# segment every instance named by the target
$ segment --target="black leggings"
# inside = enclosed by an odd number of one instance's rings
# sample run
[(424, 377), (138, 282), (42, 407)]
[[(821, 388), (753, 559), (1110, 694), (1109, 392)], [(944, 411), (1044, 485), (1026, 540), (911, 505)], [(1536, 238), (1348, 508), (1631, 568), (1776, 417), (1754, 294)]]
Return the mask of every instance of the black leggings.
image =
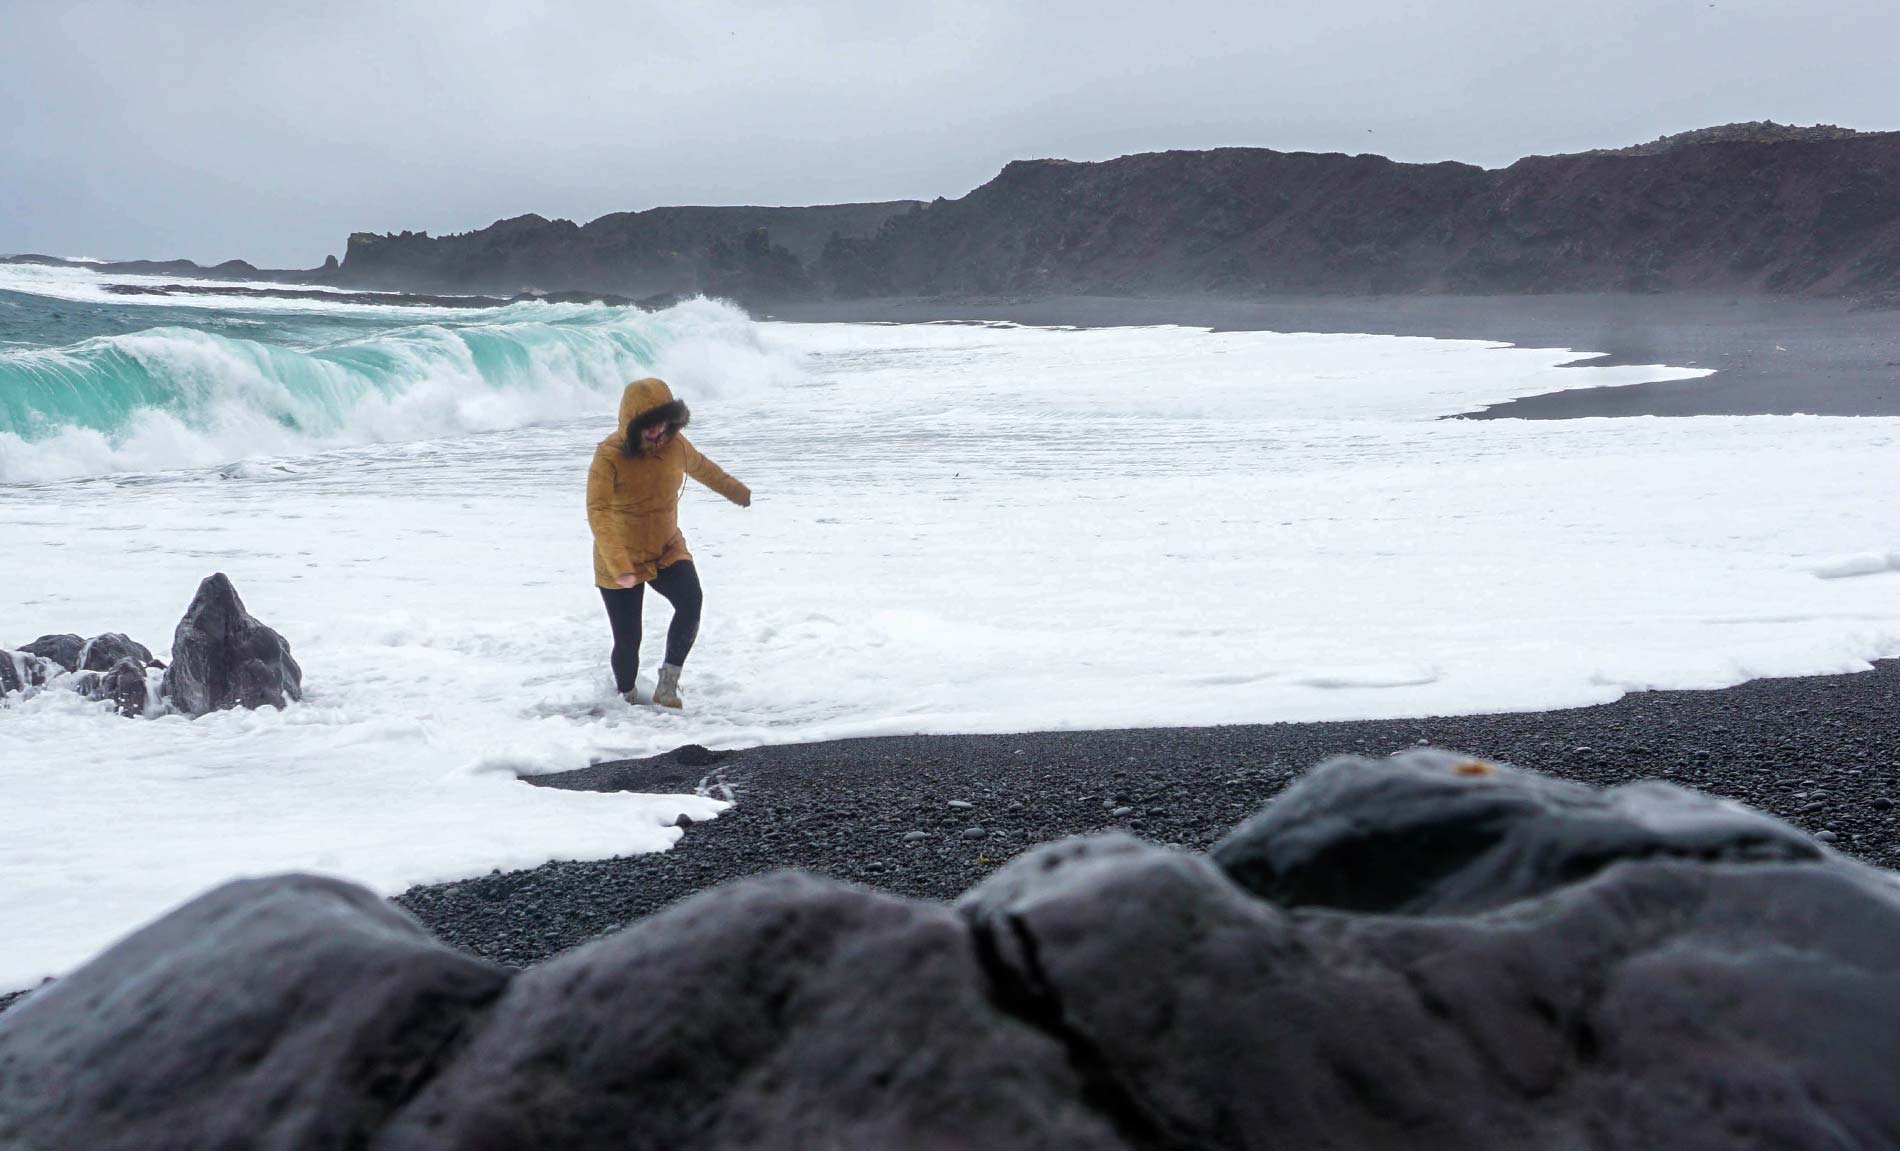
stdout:
[[(651, 583), (655, 591), (672, 603), (674, 612), (667, 636), (665, 662), (677, 666), (683, 664), (695, 641), (701, 616), (702, 591), (693, 561), (680, 561), (659, 570)], [(634, 688), (638, 670), (642, 628), (642, 614), (645, 584), (626, 588), (600, 588), (614, 636), (611, 663), (617, 690), (624, 694)]]

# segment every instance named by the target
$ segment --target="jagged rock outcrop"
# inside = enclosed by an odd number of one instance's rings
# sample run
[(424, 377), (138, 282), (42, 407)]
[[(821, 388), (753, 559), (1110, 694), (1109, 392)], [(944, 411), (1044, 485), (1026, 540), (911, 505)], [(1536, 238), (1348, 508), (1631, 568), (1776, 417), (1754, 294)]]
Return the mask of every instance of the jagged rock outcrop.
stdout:
[(160, 693), (173, 710), (194, 718), (215, 710), (237, 707), (255, 708), (266, 705), (282, 708), (302, 697), (301, 670), (281, 635), (250, 616), (229, 579), (221, 572), (202, 580), (194, 599), (175, 630), (171, 662), (162, 679)]
[(18, 651), (35, 655), (52, 662), (69, 672), (79, 670), (81, 657), (86, 645), (85, 639), (77, 634), (43, 635), (29, 644), (20, 645)]
[(249, 616), (227, 577), (219, 573), (204, 580), (174, 635), (174, 663), (169, 668), (144, 646), (121, 633), (105, 633), (86, 640), (75, 634), (45, 635), (13, 653), (0, 651), (0, 696), (56, 682), (92, 700), (111, 700), (118, 715), (135, 718), (153, 704), (146, 670), (164, 668), (159, 695), (174, 710), (194, 718), (209, 711), (238, 706), (253, 708), (267, 704), (280, 708), (301, 697), (301, 672), (281, 635)]
[[(389, 1149), (702, 1147), (1497, 1148), (1867, 1148), (1899, 1145), (1900, 882), (1823, 849), (1775, 821), (1663, 784), (1598, 794), (1445, 752), (1418, 751), (1381, 763), (1346, 760), (1324, 765), (1208, 857), (1164, 850), (1120, 834), (1063, 842), (1027, 852), (946, 909), (786, 872), (716, 889), (539, 967), (515, 974), (451, 952), (385, 904), (340, 883), (295, 876), (228, 885), (164, 918), (0, 1016), (0, 1144), (20, 1148), (359, 1146)], [(1377, 898), (1317, 882), (1307, 871), (1332, 862), (1367, 879)]]
[(125, 660), (136, 661), (141, 667), (153, 664), (153, 656), (149, 649), (121, 633), (105, 633), (88, 640), (80, 652), (78, 670), (108, 672)]
[(122, 658), (99, 677), (96, 697), (111, 700), (118, 715), (129, 718), (142, 715), (148, 704), (149, 693), (145, 677), (147, 664), (133, 658)]
[[(41, 688), (56, 680), (92, 700), (112, 699), (116, 713), (130, 718), (142, 715), (149, 703), (149, 691), (145, 680), (146, 668), (160, 666), (147, 649), (119, 633), (108, 633), (85, 642), (76, 635), (47, 636), (14, 652), (0, 651), (0, 696)], [(35, 650), (49, 652), (50, 656), (36, 655)]]
[(150, 692), (145, 678), (147, 665), (133, 658), (124, 658), (105, 671), (83, 670), (72, 676), (70, 689), (93, 701), (110, 700), (114, 705), (114, 712), (122, 717), (135, 718), (144, 713), (150, 701)]
[(26, 677), (23, 673), (23, 661), (16, 658), (15, 653), (0, 650), (0, 696), (21, 691), (26, 682)]
[(65, 669), (52, 661), (28, 652), (23, 648), (16, 652), (0, 651), (0, 697), (17, 692), (22, 692), (45, 685), (53, 677), (62, 674)]
[(143, 707), (142, 669), (158, 665), (149, 649), (121, 633), (105, 633), (88, 640), (71, 633), (43, 636), (18, 648), (16, 653), (0, 652), (0, 694), (46, 685), (49, 680), (64, 673), (79, 673), (71, 682), (73, 687), (97, 699), (109, 694), (123, 705), (135, 697), (129, 685), (101, 691), (97, 688), (103, 678), (118, 675), (125, 664), (135, 664), (141, 685), (136, 692), (139, 710)]

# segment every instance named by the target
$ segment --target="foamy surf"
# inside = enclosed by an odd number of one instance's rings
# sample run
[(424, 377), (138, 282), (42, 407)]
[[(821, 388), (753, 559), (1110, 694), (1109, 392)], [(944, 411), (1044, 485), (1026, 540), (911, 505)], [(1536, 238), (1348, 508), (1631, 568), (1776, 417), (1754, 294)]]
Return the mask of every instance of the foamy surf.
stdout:
[[(360, 295), (360, 290), (317, 284), (271, 281), (206, 280), (183, 277), (128, 273), (103, 274), (91, 268), (28, 264), (0, 264), (0, 292), (14, 292), (77, 303), (126, 308), (184, 308), (202, 311), (241, 309), (264, 313), (308, 314), (328, 311), (372, 315), (410, 315), (451, 316), (459, 312), (447, 309), (417, 309), (404, 304), (395, 292), (387, 305), (355, 303), (340, 297)], [(235, 293), (220, 295), (214, 290), (222, 288), (295, 291), (338, 296), (338, 300), (266, 298)], [(188, 295), (124, 294), (110, 290), (112, 285), (158, 288), (184, 286), (195, 290)], [(102, 264), (107, 261), (70, 258), (74, 263)]]
[[(159, 443), (149, 454), (175, 470), (123, 475), (139, 442), (120, 425), (85, 478), (0, 487), (0, 646), (52, 631), (122, 631), (161, 650), (199, 579), (223, 569), (304, 665), (306, 701), (286, 711), (126, 720), (68, 693), (46, 692), (0, 711), (0, 789), (15, 817), (0, 819), (0, 921), (16, 929), (0, 955), (0, 989), (69, 967), (120, 932), (226, 876), (296, 868), (341, 874), (388, 891), (501, 867), (666, 848), (675, 814), (712, 814), (704, 797), (603, 796), (524, 787), (512, 777), (696, 743), (714, 747), (866, 735), (1364, 718), (1566, 706), (1607, 700), (1630, 686), (1718, 686), (1751, 676), (1846, 670), (1900, 650), (1900, 608), (1886, 577), (1817, 579), (1820, 571), (1866, 571), (1900, 533), (1894, 419), (1446, 421), (1437, 417), (1520, 395), (1696, 373), (1631, 367), (1557, 368), (1574, 353), (1422, 339), (1143, 329), (753, 324), (734, 310), (698, 303), (652, 315), (530, 308), (298, 342), (278, 324), (267, 354), (208, 339), (164, 337), (214, 365), (180, 411), (238, 410), (256, 434), (212, 443), (215, 467)], [(681, 514), (706, 586), (706, 621), (686, 673), (684, 714), (629, 708), (614, 696), (582, 498), (586, 466), (626, 375), (667, 376), (694, 407), (693, 441), (758, 494), (743, 512), (689, 484)], [(355, 371), (360, 391), (299, 388), (290, 374)], [(643, 689), (651, 689), (666, 609), (651, 602)]]

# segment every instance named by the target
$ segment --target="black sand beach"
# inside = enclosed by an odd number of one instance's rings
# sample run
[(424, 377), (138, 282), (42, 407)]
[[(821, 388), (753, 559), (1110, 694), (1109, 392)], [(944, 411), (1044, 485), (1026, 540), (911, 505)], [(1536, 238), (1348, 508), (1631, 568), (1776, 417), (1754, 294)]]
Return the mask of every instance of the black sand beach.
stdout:
[(536, 785), (588, 790), (689, 791), (698, 786), (730, 787), (738, 803), (714, 821), (691, 826), (672, 851), (603, 861), (550, 863), (538, 868), (411, 890), (396, 899), (442, 938), (480, 955), (517, 965), (531, 964), (721, 882), (777, 868), (795, 867), (912, 897), (951, 899), (1014, 855), (1049, 839), (1116, 828), (1187, 850), (1205, 849), (1303, 770), (1338, 753), (1381, 755), (1426, 742), (1602, 786), (1659, 777), (1773, 813), (1874, 865), (1900, 867), (1900, 661), (1884, 661), (1865, 673), (1756, 681), (1723, 690), (1637, 693), (1607, 705), (1562, 711), (1390, 721), (871, 739), (750, 749), (722, 755), (691, 747), (656, 759), (615, 762), (533, 780)]
[[(1775, 813), (1873, 865), (1900, 867), (1900, 661), (1884, 661), (1868, 673), (1756, 681), (1721, 690), (1642, 693), (1599, 707), (1543, 712), (1366, 722), (888, 738), (711, 752), (691, 747), (656, 759), (608, 763), (528, 781), (541, 787), (659, 792), (728, 787), (738, 803), (716, 820), (692, 826), (670, 852), (597, 861), (550, 863), (533, 869), (411, 889), (396, 899), (446, 941), (506, 963), (527, 966), (720, 882), (790, 866), (917, 898), (951, 899), (1020, 851), (1053, 838), (1117, 828), (1190, 851), (1208, 847), (1305, 769), (1336, 754), (1380, 755), (1425, 742), (1605, 786), (1647, 777), (1670, 780)], [(1709, 379), (1557, 392), (1471, 413), (1475, 418), (1785, 414), (1900, 416), (1900, 310), (1867, 310), (1839, 301), (1612, 296), (1440, 297), (1372, 299), (1160, 300), (1093, 298), (973, 301), (903, 300), (782, 307), (771, 317), (791, 321), (917, 322), (1002, 320), (1041, 325), (1189, 324), (1223, 329), (1378, 333), (1476, 339), (1608, 353), (1588, 364), (1667, 364), (1718, 368)]]
[[(720, 882), (781, 867), (800, 868), (913, 897), (951, 899), (1013, 855), (1045, 840), (1117, 827), (1181, 849), (1204, 850), (1306, 768), (1339, 753), (1380, 755), (1426, 742), (1599, 785), (1661, 777), (1774, 813), (1875, 865), (1900, 868), (1900, 660), (1861, 674), (1755, 681), (1723, 690), (1640, 693), (1600, 707), (1544, 712), (1370, 722), (887, 738), (709, 753), (693, 747), (658, 759), (610, 763), (530, 781), (539, 786), (656, 792), (729, 787), (739, 802), (716, 821), (691, 827), (671, 852), (602, 861), (568, 862), (409, 891), (397, 899), (447, 941), (507, 963), (530, 964)], [(1187, 324), (1233, 330), (1347, 332), (1477, 339), (1607, 354), (1580, 362), (1716, 367), (1708, 379), (1559, 392), (1494, 407), (1473, 418), (1791, 414), (1900, 416), (1900, 310), (1868, 310), (1845, 301), (1667, 296), (1555, 296), (1180, 300), (1067, 297), (1036, 300), (902, 300), (787, 306), (770, 314), (785, 321), (919, 322), (1000, 320), (1039, 325)]]
[[(512, 965), (530, 965), (725, 881), (789, 866), (916, 898), (951, 899), (1018, 853), (1049, 839), (1116, 828), (1186, 850), (1204, 850), (1308, 767), (1337, 754), (1381, 755), (1425, 742), (1601, 785), (1660, 777), (1774, 813), (1870, 864), (1900, 869), (1900, 660), (1883, 662), (1867, 673), (1756, 681), (1721, 690), (1642, 693), (1599, 707), (1544, 712), (1365, 722), (887, 738), (714, 752), (690, 747), (656, 759), (608, 763), (528, 781), (541, 787), (659, 792), (728, 788), (738, 803), (716, 820), (691, 826), (670, 852), (567, 863), (412, 889), (395, 899), (447, 942)], [(1709, 379), (1554, 393), (1495, 407), (1476, 418), (1773, 414), (1900, 415), (1900, 311), (1857, 310), (1847, 302), (1667, 297), (1550, 296), (1226, 301), (1063, 298), (1034, 301), (893, 301), (784, 308), (774, 318), (797, 321), (907, 322), (1005, 320), (1038, 325), (1189, 324), (1227, 329), (1381, 333), (1478, 339), (1609, 353), (1586, 363), (1717, 366)]]
[(1182, 324), (1228, 330), (1389, 334), (1479, 340), (1606, 354), (1580, 362), (1596, 366), (1659, 364), (1717, 369), (1704, 379), (1565, 391), (1527, 398), (1470, 414), (1480, 418), (1560, 419), (1599, 416), (1659, 416), (1805, 414), (1840, 416), (1900, 416), (1900, 309), (1863, 307), (1849, 301), (1759, 297), (1594, 295), (1345, 297), (1237, 299), (1166, 299), (1063, 297), (1034, 300), (891, 300), (789, 305), (771, 310), (772, 318), (794, 321), (919, 322), (953, 320), (1002, 320), (1034, 325)]

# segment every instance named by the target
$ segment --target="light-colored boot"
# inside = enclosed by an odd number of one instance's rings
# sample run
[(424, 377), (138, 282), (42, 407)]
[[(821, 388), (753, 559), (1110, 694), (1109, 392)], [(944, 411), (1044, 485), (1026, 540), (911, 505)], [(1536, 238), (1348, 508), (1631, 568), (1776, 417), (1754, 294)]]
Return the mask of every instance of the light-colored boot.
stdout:
[(659, 671), (653, 698), (654, 705), (675, 709), (683, 707), (678, 688), (679, 678), (682, 669), (679, 665), (663, 664)]

